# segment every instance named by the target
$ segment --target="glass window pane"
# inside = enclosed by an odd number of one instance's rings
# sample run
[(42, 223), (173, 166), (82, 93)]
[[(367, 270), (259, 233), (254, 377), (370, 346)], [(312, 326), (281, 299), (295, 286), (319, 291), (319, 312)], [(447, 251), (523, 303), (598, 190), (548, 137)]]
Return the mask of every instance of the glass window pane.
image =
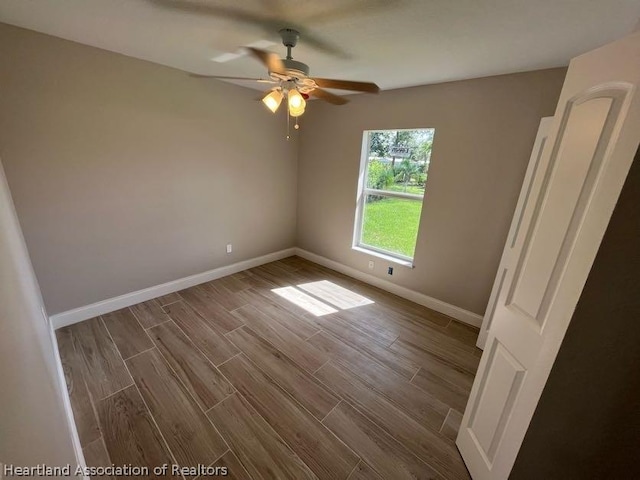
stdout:
[(372, 195), (367, 195), (365, 199), (361, 240), (361, 244), (408, 257), (413, 257), (416, 243), (422, 205), (422, 201)]
[(367, 178), (367, 188), (389, 191), (396, 191), (420, 195), (424, 194), (428, 171), (434, 134), (434, 129), (416, 129), (414, 130), (396, 130), (374, 131), (368, 132)]

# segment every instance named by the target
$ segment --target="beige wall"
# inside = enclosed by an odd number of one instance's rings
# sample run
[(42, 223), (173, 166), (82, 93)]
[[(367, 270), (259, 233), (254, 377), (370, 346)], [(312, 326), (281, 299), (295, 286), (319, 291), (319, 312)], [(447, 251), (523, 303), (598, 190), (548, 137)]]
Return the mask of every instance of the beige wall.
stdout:
[[(303, 119), (298, 168), (298, 246), (302, 248), (368, 273), (368, 260), (376, 261), (374, 275), (478, 314), (484, 313), (528, 161), (540, 118), (553, 115), (566, 69), (552, 69), (383, 92), (377, 97), (363, 95), (353, 96), (350, 104), (339, 108), (313, 101)], [(385, 273), (389, 263), (351, 249), (353, 233), (357, 184), (363, 130), (434, 127), (436, 131), (413, 269), (396, 265), (392, 278)]]
[[(351, 250), (356, 190), (362, 132), (366, 129), (436, 127), (436, 136), (413, 270), (397, 266), (392, 277), (386, 276), (387, 263), (376, 259), (375, 275), (476, 313), (484, 311), (540, 117), (552, 114), (564, 77), (564, 68), (383, 92), (380, 96), (353, 95), (350, 105), (336, 107), (313, 101), (302, 120), (299, 142), (284, 140), (285, 117), (272, 115), (255, 102), (255, 91), (222, 83), (191, 78), (175, 70), (25, 30), (0, 24), (0, 64), (9, 66), (0, 77), (0, 150), (29, 250), (48, 310), (53, 314), (295, 245), (369, 273), (366, 267), (369, 256)], [(231, 241), (235, 252), (227, 257), (223, 247)]]
[[(295, 245), (297, 144), (285, 140), (285, 117), (272, 115), (255, 102), (257, 92), (211, 80), (192, 79), (183, 72), (17, 28), (0, 23), (0, 150), (28, 247), (49, 313), (56, 313)], [(233, 242), (234, 254), (226, 255), (225, 244)]]
[(57, 379), (50, 331), (42, 311), (42, 301), (20, 229), (2, 167), (0, 162), (0, 404), (0, 463), (22, 466), (30, 466), (45, 463), (51, 466), (76, 463), (70, 434), (62, 402), (62, 387)]

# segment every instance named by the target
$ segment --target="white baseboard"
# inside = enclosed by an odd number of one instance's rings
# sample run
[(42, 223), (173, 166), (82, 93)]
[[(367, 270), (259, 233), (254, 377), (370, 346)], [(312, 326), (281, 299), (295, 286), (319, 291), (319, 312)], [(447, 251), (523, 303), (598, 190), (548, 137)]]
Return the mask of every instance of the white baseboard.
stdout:
[(297, 247), (294, 252), (299, 256), (308, 260), (380, 288), (391, 293), (449, 316), (459, 321), (479, 328), (481, 326), (483, 317), (477, 314), (434, 298), (388, 281), (367, 273), (362, 272), (356, 269), (319, 255), (313, 253)]
[(211, 270), (105, 300), (57, 314), (50, 317), (51, 326), (56, 329), (79, 322), (186, 288), (213, 280), (235, 273), (294, 255), (298, 256), (332, 269), (444, 314), (462, 322), (480, 328), (482, 321), (482, 316), (426, 295), (358, 270), (327, 258), (299, 248), (290, 248), (262, 256), (246, 260)]
[(50, 320), (52, 327), (56, 329), (76, 323), (161, 296), (226, 276), (294, 255), (297, 249), (290, 248), (242, 261), (158, 285), (108, 299), (51, 316)]
[[(59, 389), (61, 390), (61, 395), (66, 418), (71, 437), (73, 447), (76, 459), (76, 464), (84, 469), (86, 464), (79, 436), (74, 417), (70, 399), (68, 392), (64, 371), (61, 360), (57, 339), (53, 327), (49, 324), (49, 329), (53, 348), (55, 367)], [(90, 480), (89, 476), (83, 475), (80, 477), (84, 480)]]

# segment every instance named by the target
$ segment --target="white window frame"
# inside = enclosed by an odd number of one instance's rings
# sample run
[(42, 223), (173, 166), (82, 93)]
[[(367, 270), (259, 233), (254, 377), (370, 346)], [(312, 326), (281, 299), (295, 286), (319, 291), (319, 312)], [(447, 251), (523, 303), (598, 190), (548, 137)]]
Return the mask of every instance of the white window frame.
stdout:
[(433, 127), (421, 127), (423, 128), (400, 129), (366, 130), (363, 132), (361, 152), (361, 160), (358, 181), (356, 210), (352, 248), (357, 251), (371, 255), (408, 267), (413, 268), (413, 262), (414, 258), (362, 243), (362, 229), (364, 217), (365, 201), (367, 195), (377, 195), (387, 197), (424, 201), (424, 195), (420, 195), (401, 192), (372, 189), (366, 187), (366, 182), (368, 174), (369, 142), (369, 133), (391, 131), (408, 131), (433, 129)]
[[(399, 131), (430, 130), (434, 130), (433, 127), (418, 127), (414, 128), (389, 128), (382, 130), (365, 130), (362, 134), (362, 146), (360, 150), (360, 171), (358, 177), (358, 187), (356, 201), (356, 217), (353, 232), (353, 243), (351, 248), (359, 252), (365, 253), (408, 267), (413, 268), (413, 257), (409, 257), (405, 255), (362, 243), (362, 226), (364, 222), (364, 216), (365, 200), (368, 195), (377, 195), (382, 197), (401, 198), (409, 200), (422, 201), (424, 207), (424, 195), (367, 188), (367, 171), (369, 164), (369, 134), (377, 132)], [(418, 231), (420, 228), (420, 224), (418, 224)]]

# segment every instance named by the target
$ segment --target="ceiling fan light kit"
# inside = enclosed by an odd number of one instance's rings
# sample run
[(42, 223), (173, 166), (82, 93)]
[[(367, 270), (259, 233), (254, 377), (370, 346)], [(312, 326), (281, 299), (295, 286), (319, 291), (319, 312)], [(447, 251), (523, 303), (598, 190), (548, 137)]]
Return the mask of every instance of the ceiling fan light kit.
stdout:
[(271, 83), (276, 85), (261, 99), (265, 106), (273, 113), (277, 111), (285, 96), (287, 97), (288, 118), (292, 117), (296, 119), (295, 129), (298, 129), (297, 119), (305, 112), (306, 104), (306, 99), (312, 96), (335, 105), (347, 104), (349, 100), (323, 89), (328, 88), (363, 92), (370, 93), (379, 93), (379, 87), (374, 83), (309, 77), (310, 67), (304, 63), (294, 60), (292, 56), (292, 48), (296, 46), (300, 35), (297, 30), (290, 28), (284, 28), (279, 31), (283, 44), (287, 49), (287, 57), (281, 60), (277, 54), (254, 47), (246, 47), (248, 51), (268, 69), (269, 80), (201, 75), (194, 76), (211, 78), (226, 79), (251, 80), (266, 83)]
[(283, 98), (283, 94), (278, 88), (269, 92), (262, 100), (262, 101), (272, 113), (275, 113), (279, 107), (281, 103)]
[(306, 102), (303, 97), (298, 90), (294, 89), (290, 89), (288, 93), (288, 101), (289, 115), (293, 117), (299, 117), (305, 112)]

